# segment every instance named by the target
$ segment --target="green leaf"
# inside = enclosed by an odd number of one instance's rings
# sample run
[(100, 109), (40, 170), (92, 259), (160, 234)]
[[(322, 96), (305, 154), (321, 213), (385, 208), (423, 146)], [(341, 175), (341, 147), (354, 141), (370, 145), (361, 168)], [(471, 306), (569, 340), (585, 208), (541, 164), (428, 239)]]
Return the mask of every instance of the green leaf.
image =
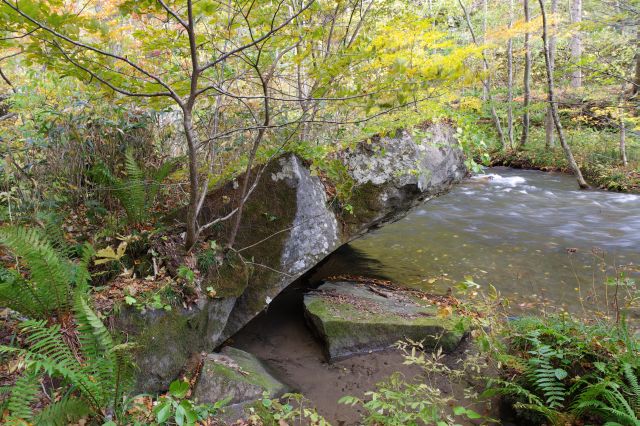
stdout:
[(175, 421), (178, 426), (183, 426), (184, 424), (185, 419), (186, 415), (185, 408), (181, 405), (180, 405), (176, 408), (175, 417)]
[(453, 411), (454, 415), (458, 416), (462, 415), (466, 413), (466, 408), (461, 406), (455, 406), (454, 408), (453, 406)]
[(187, 425), (194, 425), (198, 418), (198, 417), (195, 411), (194, 411), (192, 403), (188, 400), (184, 400), (179, 404), (178, 409), (182, 408), (184, 410), (184, 414), (186, 419)]
[(189, 383), (185, 381), (181, 380), (174, 380), (170, 385), (169, 390), (170, 394), (176, 398), (184, 398), (189, 390)]
[(165, 400), (165, 401), (161, 403), (154, 408), (155, 413), (157, 422), (161, 424), (166, 422), (170, 418), (171, 414), (171, 406), (170, 402)]
[(593, 364), (596, 369), (604, 373), (606, 370), (606, 364), (602, 362), (594, 362)]
[(482, 415), (472, 410), (468, 409), (466, 411), (466, 416), (470, 419), (478, 419), (482, 418)]
[(554, 372), (555, 377), (559, 380), (561, 380), (565, 379), (568, 375), (568, 374), (565, 370), (561, 369), (557, 368), (559, 369), (555, 369)]

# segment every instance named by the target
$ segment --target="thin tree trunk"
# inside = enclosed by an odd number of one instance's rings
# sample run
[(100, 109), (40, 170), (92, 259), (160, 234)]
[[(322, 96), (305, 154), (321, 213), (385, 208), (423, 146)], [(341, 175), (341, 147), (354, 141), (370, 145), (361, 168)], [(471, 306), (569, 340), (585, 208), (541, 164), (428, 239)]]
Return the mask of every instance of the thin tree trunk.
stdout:
[[(490, 78), (488, 75), (482, 80), (483, 88), (487, 93), (487, 99), (490, 104), (491, 113), (499, 139), (501, 148), (504, 148), (505, 144), (505, 138), (500, 119), (494, 106), (490, 88), (491, 88), (491, 83)], [(473, 42), (477, 47), (479, 44), (472, 25), (468, 11), (462, 0), (457, 0), (462, 9), (464, 14), (466, 23), (471, 35)], [(482, 53), (483, 67), (489, 70), (488, 62), (484, 53)]]
[(571, 59), (576, 69), (571, 74), (571, 87), (578, 88), (582, 86), (582, 71), (579, 64), (582, 56), (582, 39), (581, 32), (579, 28), (580, 24), (582, 21), (582, 0), (571, 0), (570, 15), (571, 24), (575, 26), (574, 33), (570, 41), (570, 45)]
[[(551, 12), (554, 17), (554, 21), (552, 24), (552, 33), (549, 38), (549, 46), (550, 66), (553, 73), (555, 70), (555, 62), (557, 39), (557, 25), (556, 20), (558, 8), (558, 0), (551, 0)], [(545, 144), (547, 148), (551, 148), (555, 146), (555, 135), (554, 125), (551, 108), (549, 104), (545, 117)]]
[(637, 95), (640, 91), (640, 29), (638, 29), (637, 36), (636, 48), (635, 63), (635, 75), (634, 82), (632, 90), (632, 95)]
[[(509, 148), (513, 149), (514, 144), (513, 125), (513, 79), (514, 75), (513, 66), (513, 41), (510, 35), (507, 46), (507, 56), (508, 86), (507, 125), (507, 131), (509, 144)], [(510, 0), (509, 19), (508, 29), (513, 28), (514, 12), (514, 0)]]
[(620, 154), (622, 162), (624, 167), (628, 167), (628, 162), (626, 148), (626, 127), (625, 123), (624, 94), (624, 85), (623, 83), (621, 90), (620, 100), (619, 105), (619, 115), (620, 147)]
[(183, 126), (188, 147), (190, 192), (189, 190), (189, 203), (187, 211), (186, 228), (185, 249), (190, 250), (197, 240), (199, 231), (197, 222), (199, 198), (199, 190), (198, 167), (195, 136), (193, 126), (191, 106), (185, 106), (183, 109)]
[(567, 160), (577, 179), (579, 187), (583, 189), (590, 188), (584, 179), (579, 167), (576, 162), (569, 146), (564, 136), (564, 132), (562, 126), (555, 101), (554, 84), (553, 70), (550, 65), (550, 59), (547, 36), (547, 21), (544, 4), (544, 0), (538, 0), (540, 5), (543, 23), (543, 33), (542, 35), (544, 50), (548, 90), (548, 101), (552, 111), (552, 115), (559, 139)]
[(256, 63), (255, 68), (262, 86), (264, 99), (264, 119), (263, 124), (259, 129), (250, 152), (240, 195), (237, 214), (236, 212), (235, 222), (227, 243), (227, 248), (232, 248), (235, 243), (242, 219), (244, 206), (246, 201), (246, 197), (249, 187), (249, 183), (251, 172), (256, 155), (265, 133), (270, 123), (271, 113), (269, 99), (269, 77), (264, 78)]
[[(487, 26), (488, 4), (488, 0), (483, 0), (483, 5), (482, 3), (483, 9), (483, 37), (482, 35), (483, 44), (486, 43)], [(483, 88), (483, 101), (487, 101), (489, 97), (489, 88), (486, 84)], [(483, 75), (487, 75), (488, 71), (488, 63), (485, 61), (483, 61)], [(483, 50), (483, 55), (487, 54)]]
[[(529, 107), (530, 105), (530, 86), (531, 64), (530, 37), (528, 29), (525, 33), (524, 45), (525, 53), (525, 62), (523, 82), (524, 90), (524, 99), (523, 106), (524, 110), (522, 120), (523, 127), (519, 146), (524, 147), (528, 140), (529, 135), (530, 119)], [(523, 1), (525, 21), (528, 24), (530, 20), (530, 14), (529, 1), (525, 0)]]

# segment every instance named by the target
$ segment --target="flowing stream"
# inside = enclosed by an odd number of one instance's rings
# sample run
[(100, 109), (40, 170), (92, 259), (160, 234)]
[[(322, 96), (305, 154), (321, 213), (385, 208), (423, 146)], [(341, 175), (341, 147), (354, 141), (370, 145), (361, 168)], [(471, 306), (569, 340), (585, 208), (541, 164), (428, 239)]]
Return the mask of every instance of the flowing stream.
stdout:
[(334, 253), (317, 273), (319, 277), (344, 273), (380, 276), (405, 284), (435, 291), (444, 291), (467, 276), (485, 287), (490, 283), (522, 309), (538, 308), (541, 302), (572, 310), (579, 308), (581, 295), (585, 304), (597, 305), (603, 302), (604, 282), (622, 271), (628, 276), (636, 276), (640, 262), (640, 196), (602, 191), (578, 191), (574, 178), (564, 174), (502, 168), (487, 169), (486, 174), (474, 176), (445, 195), (420, 205), (405, 218), (371, 233)]

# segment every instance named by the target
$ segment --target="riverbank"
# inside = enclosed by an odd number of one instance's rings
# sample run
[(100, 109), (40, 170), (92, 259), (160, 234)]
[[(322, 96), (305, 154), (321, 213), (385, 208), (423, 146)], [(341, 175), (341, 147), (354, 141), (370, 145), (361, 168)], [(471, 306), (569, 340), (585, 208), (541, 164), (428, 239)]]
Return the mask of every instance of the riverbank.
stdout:
[[(534, 150), (514, 151), (500, 152), (492, 154), (490, 163), (491, 167), (502, 166), (520, 169), (548, 171), (556, 171), (571, 174), (571, 173), (561, 152), (557, 151), (546, 152)], [(596, 188), (605, 190), (629, 193), (640, 193), (640, 172), (619, 166), (607, 166), (596, 163), (581, 163), (580, 169), (587, 181)]]
[[(608, 137), (598, 134), (599, 139), (595, 140), (593, 134), (586, 134), (582, 131), (569, 132), (573, 153), (585, 178), (593, 187), (611, 191), (631, 193), (640, 193), (640, 146), (634, 141), (629, 141), (627, 148), (628, 163), (626, 167), (622, 165), (615, 135)], [(547, 171), (558, 171), (571, 174), (564, 153), (559, 145), (552, 148), (546, 147), (543, 135), (536, 130), (530, 142), (526, 147), (519, 149), (498, 150), (491, 152), (489, 164), (493, 166), (502, 166), (514, 168)]]

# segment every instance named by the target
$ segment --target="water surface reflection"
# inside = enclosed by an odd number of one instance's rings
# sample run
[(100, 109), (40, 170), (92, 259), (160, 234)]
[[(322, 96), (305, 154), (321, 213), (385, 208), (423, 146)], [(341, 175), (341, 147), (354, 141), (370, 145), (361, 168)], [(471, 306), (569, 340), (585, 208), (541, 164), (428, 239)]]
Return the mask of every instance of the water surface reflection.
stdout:
[(578, 305), (578, 292), (590, 303), (590, 292), (600, 292), (606, 273), (600, 268), (604, 260), (611, 275), (612, 267), (629, 266), (633, 269), (640, 261), (640, 196), (599, 191), (579, 191), (572, 176), (560, 174), (492, 167), (485, 175), (476, 176), (455, 188), (448, 194), (419, 206), (404, 219), (377, 230), (337, 251), (318, 272), (322, 276), (338, 273), (369, 274), (387, 278), (413, 286), (441, 291), (470, 274), (480, 285), (491, 283), (525, 309), (529, 300), (546, 300), (575, 309)]

